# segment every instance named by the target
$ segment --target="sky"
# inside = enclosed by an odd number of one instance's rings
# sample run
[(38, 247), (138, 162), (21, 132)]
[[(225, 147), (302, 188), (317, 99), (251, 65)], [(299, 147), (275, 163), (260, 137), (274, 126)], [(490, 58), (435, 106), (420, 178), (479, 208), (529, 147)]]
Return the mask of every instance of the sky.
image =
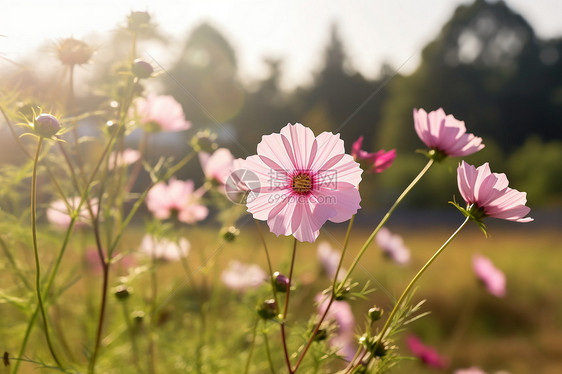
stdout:
[[(284, 78), (283, 85), (288, 88), (308, 83), (320, 64), (329, 36), (328, 31), (332, 23), (337, 23), (352, 67), (371, 79), (377, 77), (384, 62), (403, 73), (408, 74), (418, 65), (422, 47), (435, 37), (459, 4), (471, 4), (472, 0), (290, 0), (206, 0), (202, 1), (168, 0), (62, 0), (58, 1), (36, 0), (21, 0), (17, 2), (10, 0), (0, 13), (0, 56), (18, 61), (32, 50), (70, 36), (87, 41), (101, 39), (123, 24), (130, 11), (148, 11), (160, 29), (173, 42), (168, 50), (147, 50), (139, 52), (153, 57), (164, 65), (171, 65), (183, 41), (192, 29), (203, 22), (209, 22), (225, 35), (236, 51), (241, 78), (250, 81), (264, 77), (267, 73), (263, 58), (279, 58), (283, 60)], [(507, 4), (526, 18), (541, 39), (562, 36), (562, 8), (559, 0), (506, 0)]]

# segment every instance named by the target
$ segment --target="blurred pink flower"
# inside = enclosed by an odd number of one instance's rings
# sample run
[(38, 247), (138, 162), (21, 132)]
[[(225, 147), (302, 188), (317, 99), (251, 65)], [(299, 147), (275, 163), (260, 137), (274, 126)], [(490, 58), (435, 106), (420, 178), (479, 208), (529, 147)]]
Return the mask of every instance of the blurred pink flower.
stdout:
[(380, 173), (386, 169), (391, 166), (396, 156), (396, 150), (391, 150), (387, 152), (383, 150), (373, 153), (369, 153), (361, 149), (362, 144), (363, 140), (363, 136), (361, 136), (353, 143), (351, 151), (351, 156), (358, 162), (365, 165), (365, 171), (373, 173)]
[(462, 161), (457, 170), (458, 187), (463, 198), (466, 202), (470, 212), (474, 213), (477, 220), (488, 216), (496, 218), (519, 222), (529, 222), (534, 220), (529, 217), (524, 218), (530, 211), (529, 207), (525, 206), (526, 202), (526, 193), (515, 190), (508, 187), (508, 180), (505, 174), (491, 173), (488, 162), (477, 168)]
[(466, 128), (464, 122), (456, 119), (451, 115), (446, 115), (442, 108), (428, 113), (423, 109), (414, 109), (414, 119), (415, 129), (420, 139), (432, 150), (440, 151), (447, 156), (466, 156), (474, 153), (485, 147), (482, 143), (482, 138), (474, 136), (474, 134), (466, 133)]
[(177, 242), (169, 240), (165, 238), (157, 238), (146, 233), (139, 246), (140, 251), (147, 255), (147, 256), (166, 261), (176, 261), (188, 255), (191, 246), (189, 241), (184, 238), (180, 238)]
[(293, 235), (297, 240), (311, 242), (315, 241), (323, 224), (328, 220), (335, 222), (342, 222), (350, 219), (360, 207), (360, 195), (357, 187), (361, 179), (362, 170), (350, 155), (345, 154), (344, 143), (337, 135), (325, 132), (316, 137), (311, 130), (298, 123), (294, 125), (289, 124), (282, 129), (280, 134), (265, 135), (257, 147), (257, 155), (248, 157), (244, 163), (244, 167), (259, 177), (260, 187), (253, 187), (247, 200), (248, 210), (256, 220), (266, 220), (271, 231), (277, 235)]
[[(347, 361), (351, 361), (354, 356), (356, 351), (355, 342), (356, 340), (354, 332), (355, 320), (350, 305), (344, 301), (337, 301), (337, 300), (332, 303), (324, 321), (330, 321), (336, 324), (335, 336), (334, 334), (330, 340), (330, 344), (333, 348), (338, 349), (337, 353), (346, 358)], [(316, 295), (315, 300), (318, 306), (318, 314), (321, 315), (325, 313), (329, 297), (320, 293)]]
[(132, 149), (126, 149), (121, 152), (116, 151), (111, 153), (109, 157), (109, 162), (108, 166), (110, 170), (116, 168), (126, 166), (134, 163), (140, 159), (140, 152), (136, 150)]
[(434, 368), (445, 368), (447, 365), (446, 361), (434, 348), (424, 345), (418, 337), (412, 334), (411, 334), (406, 337), (406, 344), (412, 353), (422, 361), (426, 366)]
[(382, 227), (376, 235), (375, 240), (377, 244), (383, 252), (385, 256), (392, 259), (397, 263), (403, 265), (409, 263), (410, 259), (410, 252), (408, 248), (404, 245), (403, 240), (399, 235), (392, 234), (386, 227)]
[(227, 179), (232, 172), (235, 159), (230, 151), (225, 148), (219, 148), (211, 155), (205, 152), (200, 152), (199, 157), (202, 168), (206, 178), (216, 181), (224, 185)]
[[(328, 242), (323, 241), (318, 244), (317, 251), (317, 256), (323, 270), (327, 276), (331, 279), (335, 276), (338, 265), (341, 257), (341, 253), (333, 248)], [(342, 267), (338, 274), (338, 280), (342, 280), (347, 270)]]
[(157, 219), (167, 219), (171, 217), (172, 213), (177, 213), (178, 220), (185, 223), (192, 224), (206, 218), (208, 214), (207, 207), (199, 203), (200, 195), (199, 191), (194, 191), (194, 184), (192, 180), (182, 181), (177, 180), (171, 177), (168, 184), (161, 182), (157, 184), (149, 191), (146, 201), (147, 206)]
[(477, 367), (470, 367), (472, 368), (463, 369), (459, 369), (455, 370), (453, 374), (485, 374), (487, 373)]
[(252, 288), (256, 288), (265, 283), (269, 278), (266, 272), (262, 268), (255, 264), (246, 264), (236, 261), (231, 261), (226, 269), (221, 273), (221, 280), (228, 288), (240, 291)]
[(140, 98), (135, 101), (136, 111), (142, 125), (147, 125), (149, 131), (162, 131), (173, 132), (186, 130), (191, 127), (191, 123), (185, 120), (185, 117), (182, 106), (171, 96), (167, 95), (156, 96), (151, 94), (146, 98)]
[(476, 275), (486, 288), (489, 293), (498, 297), (502, 297), (505, 296), (506, 290), (506, 281), (505, 276), (502, 271), (501, 271), (495, 267), (490, 259), (480, 255), (475, 255), (473, 258), (473, 268)]
[[(57, 200), (51, 203), (46, 213), (48, 221), (55, 226), (65, 229), (70, 225), (71, 219), (69, 210), (63, 199)], [(81, 207), (74, 227), (82, 227), (87, 225), (90, 220), (90, 216), (85, 201)], [(81, 199), (79, 196), (67, 199), (71, 209), (74, 210), (78, 207)], [(98, 204), (96, 199), (92, 199), (91, 202), (93, 213), (97, 215)]]

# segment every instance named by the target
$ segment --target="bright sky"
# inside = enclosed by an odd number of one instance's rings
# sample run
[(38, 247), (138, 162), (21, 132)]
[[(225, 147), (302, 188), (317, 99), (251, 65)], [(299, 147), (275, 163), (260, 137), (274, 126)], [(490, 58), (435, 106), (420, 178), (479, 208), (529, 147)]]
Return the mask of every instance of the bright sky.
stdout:
[[(472, 0), (272, 0), (84, 0), (19, 0), (5, 4), (0, 15), (0, 50), (0, 56), (17, 60), (29, 50), (58, 39), (71, 36), (86, 40), (109, 33), (122, 23), (131, 10), (148, 10), (154, 21), (173, 41), (182, 42), (190, 30), (204, 21), (209, 21), (225, 35), (236, 50), (241, 77), (251, 79), (266, 75), (263, 57), (279, 57), (284, 59), (285, 86), (293, 86), (308, 82), (319, 63), (328, 40), (329, 24), (337, 22), (353, 67), (369, 77), (376, 77), (384, 61), (406, 73), (412, 71), (418, 63), (421, 49), (427, 42), (434, 38), (459, 4), (471, 3)], [(507, 0), (508, 5), (525, 16), (541, 38), (562, 37), (562, 8), (559, 0)], [(171, 48), (167, 51), (145, 51), (168, 65), (179, 48)]]

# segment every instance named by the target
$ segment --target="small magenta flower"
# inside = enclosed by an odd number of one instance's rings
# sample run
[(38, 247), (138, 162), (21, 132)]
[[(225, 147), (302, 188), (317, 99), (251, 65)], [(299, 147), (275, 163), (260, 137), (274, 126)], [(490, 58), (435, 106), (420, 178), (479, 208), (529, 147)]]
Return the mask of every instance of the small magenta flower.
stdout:
[[(346, 358), (347, 361), (351, 361), (355, 354), (355, 336), (354, 332), (355, 320), (350, 305), (344, 301), (333, 301), (333, 302), (328, 311), (325, 321), (331, 322), (335, 324), (336, 328), (334, 333), (330, 340), (330, 345), (337, 350), (338, 354)], [(328, 302), (328, 296), (321, 294), (319, 294), (314, 298), (318, 305), (318, 314), (321, 315), (325, 313)]]
[(403, 265), (409, 263), (410, 259), (410, 253), (409, 249), (405, 246), (402, 238), (398, 235), (392, 234), (390, 230), (383, 226), (376, 235), (375, 240), (377, 244), (383, 252), (385, 256), (393, 260), (398, 264)]
[(150, 95), (146, 98), (140, 98), (135, 101), (136, 111), (139, 117), (141, 124), (147, 128), (147, 131), (158, 131), (173, 132), (186, 130), (191, 127), (191, 123), (185, 120), (184, 112), (182, 107), (172, 96), (166, 95), (158, 96)]
[(230, 262), (227, 268), (222, 272), (221, 277), (222, 282), (229, 288), (234, 290), (243, 291), (247, 289), (251, 289), (256, 288), (263, 284), (267, 281), (268, 277), (267, 273), (262, 268), (255, 264), (245, 264), (235, 260)]
[(482, 283), (490, 294), (499, 297), (505, 296), (506, 290), (506, 279), (504, 273), (494, 266), (491, 260), (481, 255), (475, 255), (473, 258), (473, 269), (477, 277)]
[(406, 337), (406, 344), (412, 353), (422, 361), (426, 366), (433, 368), (445, 368), (447, 365), (446, 361), (433, 347), (425, 346), (422, 342), (416, 335), (411, 334)]
[[(336, 273), (339, 262), (341, 257), (341, 253), (335, 249), (327, 242), (323, 241), (318, 244), (317, 251), (317, 257), (322, 267), (322, 269), (329, 279), (333, 279)], [(347, 273), (347, 269), (341, 268), (338, 274), (338, 281), (343, 280), (344, 274)]]
[(171, 178), (168, 184), (161, 182), (155, 185), (149, 192), (147, 196), (146, 203), (149, 210), (154, 214), (155, 218), (163, 220), (171, 217), (173, 213), (177, 214), (178, 220), (185, 223), (192, 224), (206, 218), (208, 214), (207, 207), (199, 203), (201, 197), (199, 192), (194, 190), (194, 184), (192, 180), (182, 181)]
[(149, 257), (165, 261), (177, 261), (184, 257), (186, 257), (189, 253), (191, 246), (190, 242), (184, 238), (180, 238), (177, 242), (169, 240), (165, 238), (157, 238), (146, 233), (141, 242), (139, 248), (140, 251)]
[(441, 107), (437, 110), (429, 113), (422, 109), (414, 109), (413, 115), (414, 119), (415, 129), (419, 137), (430, 150), (428, 155), (438, 161), (448, 156), (457, 157), (470, 155), (484, 148), (484, 144), (482, 144), (482, 138), (478, 137), (470, 133), (466, 133), (466, 128), (464, 122), (456, 119), (451, 115), (446, 115)]
[(523, 223), (533, 221), (533, 218), (525, 217), (530, 211), (530, 208), (526, 206), (526, 193), (515, 190), (508, 187), (508, 180), (505, 174), (491, 173), (488, 162), (477, 168), (462, 161), (457, 170), (457, 177), (459, 190), (467, 205), (466, 209), (461, 209), (462, 213), (480, 223), (483, 218), (488, 216), (501, 219)]
[(246, 169), (252, 172), (259, 178), (260, 186), (251, 188), (251, 196), (247, 200), (248, 211), (258, 220), (267, 221), (271, 231), (277, 235), (293, 235), (297, 240), (311, 242), (315, 241), (323, 224), (329, 220), (333, 222), (343, 222), (350, 219), (360, 207), (359, 203), (361, 199), (358, 189), (362, 171), (358, 163), (349, 155), (345, 154), (344, 143), (338, 135), (325, 132), (316, 137), (311, 130), (298, 123), (294, 125), (289, 124), (282, 129), (280, 133), (263, 136), (257, 147), (257, 155), (248, 157), (243, 164)]
[(363, 136), (361, 136), (352, 144), (351, 156), (358, 162), (363, 166), (364, 164), (364, 170), (371, 173), (380, 173), (391, 166), (396, 156), (396, 150), (391, 150), (387, 152), (383, 150), (373, 153), (369, 153), (361, 149), (362, 144), (363, 140)]

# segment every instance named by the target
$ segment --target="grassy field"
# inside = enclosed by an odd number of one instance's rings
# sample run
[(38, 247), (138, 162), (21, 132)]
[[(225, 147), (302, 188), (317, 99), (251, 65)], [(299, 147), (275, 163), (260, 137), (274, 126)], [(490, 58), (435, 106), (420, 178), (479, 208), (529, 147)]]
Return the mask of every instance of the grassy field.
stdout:
[[(562, 256), (562, 233), (556, 229), (511, 224), (490, 227), (491, 237), (487, 238), (473, 225), (469, 226), (450, 246), (421, 279), (415, 300), (428, 299), (423, 309), (432, 313), (408, 327), (450, 360), (447, 372), (460, 367), (478, 366), (490, 373), (503, 370), (513, 373), (562, 373), (562, 301), (560, 288)], [(157, 365), (161, 370), (172, 367), (179, 372), (228, 372), (228, 359), (234, 350), (241, 352), (230, 367), (233, 373), (242, 372), (252, 328), (255, 305), (269, 294), (266, 288), (242, 294), (227, 290), (218, 281), (221, 271), (231, 259), (259, 264), (266, 270), (266, 258), (254, 225), (250, 223), (241, 227), (241, 234), (233, 243), (223, 243), (210, 228), (186, 229), (184, 234), (193, 244), (187, 261), (195, 280), (189, 280), (181, 263), (161, 264), (158, 268), (158, 342)], [(68, 287), (49, 310), (61, 349), (71, 361), (84, 362), (92, 339), (101, 283), (100, 274), (94, 269), (80, 268), (81, 249), (90, 239), (77, 236), (73, 244), (76, 249), (69, 252), (60, 275), (59, 287)], [(412, 261), (408, 266), (400, 267), (385, 259), (375, 245), (371, 246), (352, 277), (362, 284), (368, 280), (377, 290), (366, 300), (359, 300), (351, 304), (360, 327), (367, 309), (376, 304), (389, 312), (394, 301), (414, 274), (453, 231), (448, 227), (420, 227), (416, 229), (390, 225), (391, 229), (402, 236), (412, 252)], [(135, 290), (126, 307), (112, 298), (105, 327), (104, 349), (100, 363), (100, 372), (129, 372), (114, 366), (132, 353), (123, 316), (134, 311), (148, 311), (150, 304), (151, 286), (141, 259), (135, 257), (140, 276), (125, 279)], [(303, 243), (298, 246), (295, 272), (296, 290), (292, 293), (290, 319), (294, 325), (297, 320), (306, 321), (313, 310), (314, 295), (328, 286), (328, 280), (322, 276), (316, 255), (316, 244)], [(490, 295), (477, 283), (470, 260), (475, 252), (487, 256), (507, 275), (507, 296), (501, 299)], [(7, 302), (0, 306), (2, 318), (0, 337), (4, 349), (13, 355), (19, 349), (26, 314)], [(287, 272), (292, 240), (265, 233), (275, 271)], [(49, 359), (38, 324), (27, 352), (27, 357)], [(349, 264), (369, 233), (367, 229), (357, 229), (351, 240), (345, 263)], [(343, 240), (345, 227), (328, 226), (319, 237), (338, 247)], [(122, 253), (134, 252), (143, 233), (129, 233), (123, 242)], [(401, 363), (395, 373), (423, 373), (427, 370), (414, 360)], [(13, 293), (19, 284), (15, 276), (3, 275), (3, 291)], [(118, 285), (128, 270), (116, 264), (110, 285)], [(32, 278), (32, 259), (29, 254), (19, 253), (18, 258), (28, 269), (25, 274)], [(277, 345), (272, 356), (278, 368), (282, 368), (282, 356)], [(272, 347), (278, 344), (278, 329), (272, 327), (269, 334)], [(35, 365), (25, 363), (20, 372), (36, 372)], [(267, 372), (265, 367), (253, 364), (251, 372)], [(255, 350), (256, 363), (263, 353), (260, 347)], [(144, 343), (139, 343), (140, 357), (147, 348)], [(194, 362), (193, 357), (203, 357), (203, 363)], [(55, 254), (45, 254), (47, 261)], [(140, 329), (137, 333), (141, 335), (148, 333)]]

